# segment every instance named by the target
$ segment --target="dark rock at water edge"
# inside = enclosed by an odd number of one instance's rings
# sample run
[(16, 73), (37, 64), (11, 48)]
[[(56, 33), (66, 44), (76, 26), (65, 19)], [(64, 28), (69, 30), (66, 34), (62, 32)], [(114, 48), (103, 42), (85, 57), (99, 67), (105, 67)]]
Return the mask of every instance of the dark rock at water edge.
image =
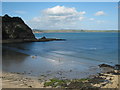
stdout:
[(100, 64), (99, 66), (100, 68), (105, 67), (112, 68), (116, 70), (120, 70), (120, 64), (116, 64), (113, 66), (106, 64)]
[(100, 64), (99, 67), (101, 68), (104, 67), (113, 68), (115, 67), (107, 64)]
[(115, 69), (120, 70), (120, 64), (116, 64), (115, 67)]
[(40, 39), (46, 39), (46, 37), (44, 36)]
[(26, 25), (23, 20), (19, 17), (11, 17), (6, 14), (6, 15), (2, 17), (2, 39), (5, 40), (10, 39), (8, 40), (21, 39), (21, 40), (28, 39), (33, 39), (31, 40), (36, 39), (33, 33), (32, 32), (31, 28)]

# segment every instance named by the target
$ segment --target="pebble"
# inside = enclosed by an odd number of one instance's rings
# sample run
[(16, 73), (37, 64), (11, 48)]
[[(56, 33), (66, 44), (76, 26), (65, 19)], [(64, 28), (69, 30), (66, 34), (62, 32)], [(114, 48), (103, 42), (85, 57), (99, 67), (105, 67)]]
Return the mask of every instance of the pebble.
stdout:
[(32, 88), (31, 84), (30, 86), (27, 86), (31, 88)]
[(31, 56), (32, 58), (36, 58), (36, 56)]
[(111, 78), (109, 77), (105, 78), (108, 80), (111, 80)]

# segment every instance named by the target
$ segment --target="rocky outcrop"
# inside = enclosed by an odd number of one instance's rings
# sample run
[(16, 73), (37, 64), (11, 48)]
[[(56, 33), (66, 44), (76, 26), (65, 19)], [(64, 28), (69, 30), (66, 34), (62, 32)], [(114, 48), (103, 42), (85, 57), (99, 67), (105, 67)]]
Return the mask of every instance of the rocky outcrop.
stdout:
[(114, 68), (115, 67), (107, 64), (101, 64), (99, 65), (100, 69), (102, 67)]
[(2, 31), (2, 39), (2, 43), (9, 43), (24, 42), (37, 42), (52, 41), (57, 41), (66, 40), (64, 39), (49, 38), (46, 38), (45, 36), (39, 39), (36, 39), (30, 27), (28, 27), (20, 17), (11, 17), (6, 14), (5, 16), (1, 17), (2, 19), (2, 25), (0, 25), (1, 28), (2, 26), (2, 30), (1, 29), (0, 31)]
[(27, 26), (21, 18), (17, 17), (11, 17), (7, 15), (6, 15), (2, 17), (2, 39), (5, 40), (9, 40), (7, 39), (11, 40), (20, 39), (18, 40), (23, 40), (28, 39), (26, 40), (30, 39), (29, 40), (31, 39), (33, 39), (31, 40), (36, 39), (33, 33), (32, 32), (31, 28)]

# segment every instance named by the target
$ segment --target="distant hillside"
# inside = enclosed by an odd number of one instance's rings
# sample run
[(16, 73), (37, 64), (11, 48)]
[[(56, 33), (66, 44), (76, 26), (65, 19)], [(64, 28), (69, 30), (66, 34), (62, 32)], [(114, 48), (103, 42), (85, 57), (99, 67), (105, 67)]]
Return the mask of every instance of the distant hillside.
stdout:
[(50, 33), (57, 32), (55, 33), (64, 32), (77, 32), (75, 33), (80, 32), (120, 32), (117, 30), (37, 30), (33, 29), (33, 33)]

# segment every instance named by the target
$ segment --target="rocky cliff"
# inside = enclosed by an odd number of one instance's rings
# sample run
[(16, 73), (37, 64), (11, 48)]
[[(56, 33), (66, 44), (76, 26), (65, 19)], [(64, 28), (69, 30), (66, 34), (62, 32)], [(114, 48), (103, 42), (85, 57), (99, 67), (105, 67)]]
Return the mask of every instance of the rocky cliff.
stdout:
[(36, 39), (33, 33), (32, 32), (31, 28), (27, 26), (21, 18), (17, 17), (11, 17), (7, 15), (6, 15), (2, 17), (2, 39), (5, 40), (9, 40), (7, 39), (12, 40), (18, 39), (21, 40), (27, 40), (25, 39), (29, 40), (32, 39), (32, 40)]
[(0, 38), (0, 43), (9, 43), (24, 42), (38, 42), (53, 41), (57, 41), (66, 40), (64, 39), (49, 38), (43, 37), (39, 39), (36, 39), (30, 27), (27, 26), (21, 18), (17, 17), (11, 17), (7, 15), (4, 15), (6, 16), (0, 17), (1, 18), (2, 18), (2, 23), (0, 23), (0, 27), (2, 27), (2, 30), (1, 29), (0, 31), (2, 31), (2, 40)]

